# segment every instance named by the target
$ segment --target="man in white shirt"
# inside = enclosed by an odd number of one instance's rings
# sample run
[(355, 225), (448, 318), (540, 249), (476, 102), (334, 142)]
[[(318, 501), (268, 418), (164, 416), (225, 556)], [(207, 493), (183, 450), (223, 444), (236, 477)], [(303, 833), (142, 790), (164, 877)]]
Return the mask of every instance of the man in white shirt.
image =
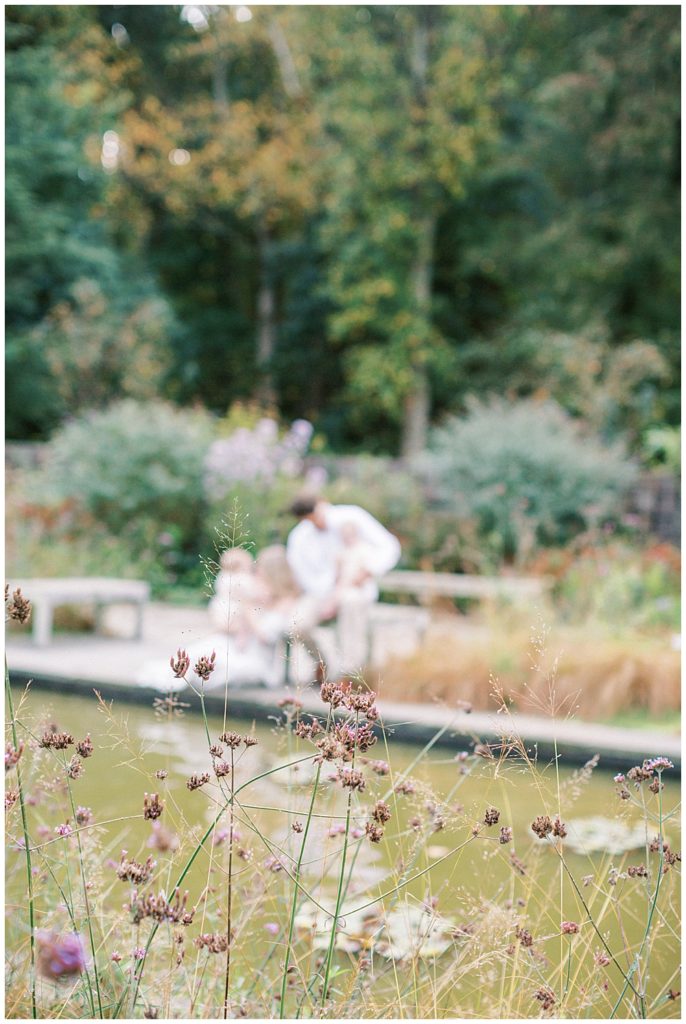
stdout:
[[(336, 615), (342, 671), (349, 673), (357, 671), (363, 666), (368, 654), (367, 627), (369, 606), (379, 597), (376, 578), (391, 570), (399, 560), (401, 551), (398, 539), (363, 509), (354, 505), (333, 505), (313, 498), (299, 498), (290, 509), (300, 521), (290, 533), (287, 543), (287, 558), (296, 581), (303, 593), (311, 600), (313, 621), (324, 621)], [(365, 550), (364, 564), (356, 571), (354, 586), (338, 587), (341, 560), (345, 555), (345, 534), (352, 530)]]

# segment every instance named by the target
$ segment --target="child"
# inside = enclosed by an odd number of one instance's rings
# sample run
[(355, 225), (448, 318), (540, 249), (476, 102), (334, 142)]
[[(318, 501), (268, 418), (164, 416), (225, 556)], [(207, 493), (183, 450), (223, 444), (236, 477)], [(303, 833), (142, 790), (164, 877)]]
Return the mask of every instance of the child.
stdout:
[(338, 532), (342, 545), (336, 557), (337, 575), (335, 592), (337, 600), (353, 591), (358, 591), (360, 597), (364, 597), (373, 602), (376, 598), (377, 592), (373, 574), (370, 567), (373, 563), (374, 548), (363, 540), (356, 524), (349, 520), (340, 524)]
[(220, 570), (215, 581), (215, 594), (210, 601), (209, 612), (214, 628), (233, 636), (238, 650), (245, 650), (253, 634), (252, 623), (255, 609), (266, 601), (269, 595), (264, 584), (256, 574), (252, 555), (243, 548), (237, 547), (223, 551), (220, 560)]

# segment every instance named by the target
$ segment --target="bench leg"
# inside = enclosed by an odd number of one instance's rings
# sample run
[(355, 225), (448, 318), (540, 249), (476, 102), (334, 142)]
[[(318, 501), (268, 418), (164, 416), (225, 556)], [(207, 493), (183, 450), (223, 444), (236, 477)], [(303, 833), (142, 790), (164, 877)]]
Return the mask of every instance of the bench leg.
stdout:
[(144, 607), (143, 603), (137, 603), (136, 608), (136, 622), (135, 626), (134, 639), (141, 640), (143, 636)]
[(96, 634), (101, 634), (103, 629), (104, 619), (104, 607), (102, 604), (96, 603), (95, 607), (94, 624), (94, 629)]
[(36, 646), (43, 647), (49, 646), (51, 639), (53, 619), (53, 609), (51, 604), (46, 601), (42, 601), (36, 602), (34, 599), (33, 606), (33, 638)]

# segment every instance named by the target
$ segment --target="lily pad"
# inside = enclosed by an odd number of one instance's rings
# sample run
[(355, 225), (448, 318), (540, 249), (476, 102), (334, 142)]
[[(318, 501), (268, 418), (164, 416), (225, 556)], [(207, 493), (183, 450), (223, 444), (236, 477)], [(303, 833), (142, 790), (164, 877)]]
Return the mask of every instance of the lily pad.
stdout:
[[(432, 910), (409, 903), (405, 903), (386, 913), (373, 907), (339, 918), (335, 948), (344, 952), (355, 953), (372, 950), (385, 957), (399, 961), (417, 957), (428, 959), (442, 955), (452, 946), (455, 926), (454, 922), (438, 915)], [(294, 922), (301, 938), (310, 935), (314, 949), (325, 949), (329, 946), (333, 918), (312, 904), (304, 905)]]
[(596, 853), (606, 853), (617, 855), (645, 846), (645, 827), (642, 823), (631, 824), (601, 816), (586, 817), (566, 821), (568, 833), (564, 840), (564, 845), (573, 852), (585, 855)]

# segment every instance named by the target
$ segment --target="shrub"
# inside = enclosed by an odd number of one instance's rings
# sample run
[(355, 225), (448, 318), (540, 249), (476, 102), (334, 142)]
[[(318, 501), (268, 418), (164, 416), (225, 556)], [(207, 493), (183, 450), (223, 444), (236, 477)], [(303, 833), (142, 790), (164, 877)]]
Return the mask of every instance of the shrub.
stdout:
[(130, 539), (133, 553), (149, 538), (149, 524), (154, 523), (160, 532), (168, 532), (180, 549), (190, 548), (197, 553), (199, 535), (203, 531), (206, 508), (203, 492), (203, 460), (211, 439), (211, 418), (205, 413), (178, 409), (167, 403), (124, 400), (101, 412), (91, 412), (68, 423), (56, 433), (50, 443), (45, 468), (38, 481), (43, 501), (62, 501), (71, 499), (113, 533), (126, 533)]
[(204, 459), (204, 485), (211, 509), (210, 519), (220, 547), (244, 542), (258, 550), (269, 544), (284, 541), (294, 522), (287, 511), (298, 492), (310, 481), (305, 471), (304, 457), (313, 433), (311, 423), (301, 419), (296, 420), (286, 429), (281, 429), (276, 419), (258, 410), (243, 406), (234, 406), (218, 427), (221, 436), (213, 441)]
[(618, 444), (606, 445), (587, 433), (554, 403), (529, 400), (512, 403), (494, 399), (487, 403), (473, 401), (465, 419), (453, 418), (432, 432), (429, 451), (418, 463), (439, 503), (453, 511), (456, 517), (476, 518), (482, 538), (509, 559), (538, 544), (563, 543), (589, 525), (619, 516), (621, 498), (636, 472)]

